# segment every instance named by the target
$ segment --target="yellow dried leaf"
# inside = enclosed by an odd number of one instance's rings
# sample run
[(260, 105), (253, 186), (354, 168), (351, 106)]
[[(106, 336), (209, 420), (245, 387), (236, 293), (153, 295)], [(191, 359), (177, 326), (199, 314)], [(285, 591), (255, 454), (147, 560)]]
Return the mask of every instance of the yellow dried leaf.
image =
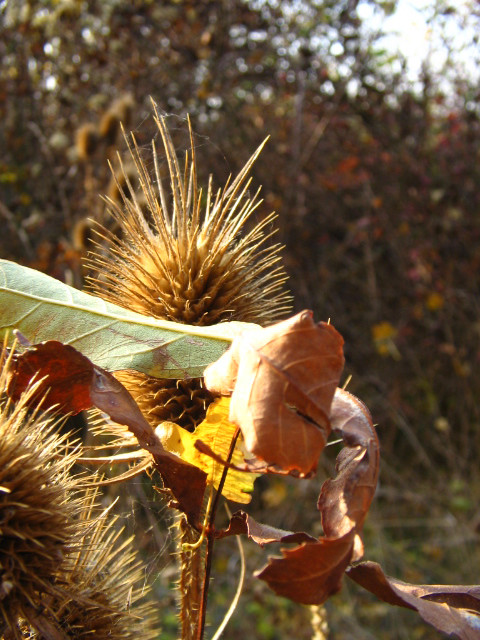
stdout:
[[(194, 446), (195, 440), (200, 440), (209, 446), (221, 459), (226, 459), (237, 426), (228, 420), (230, 398), (222, 397), (213, 402), (208, 408), (205, 420), (191, 433), (171, 422), (163, 422), (157, 427), (156, 432), (165, 448), (190, 463), (207, 472), (207, 484), (212, 484), (217, 489), (223, 472), (223, 466), (207, 455), (199, 452)], [(250, 502), (254, 481), (257, 475), (230, 469), (228, 473), (222, 493), (225, 498), (240, 503), (246, 504)], [(241, 466), (244, 462), (244, 455), (242, 451), (242, 440), (240, 435), (232, 459), (232, 463)]]

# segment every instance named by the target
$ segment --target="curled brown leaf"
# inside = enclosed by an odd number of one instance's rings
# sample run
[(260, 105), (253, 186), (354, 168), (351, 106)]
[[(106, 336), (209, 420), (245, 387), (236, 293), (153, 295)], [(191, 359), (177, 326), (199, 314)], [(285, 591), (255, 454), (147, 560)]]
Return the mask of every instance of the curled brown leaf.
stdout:
[(331, 596), (340, 590), (344, 572), (351, 560), (353, 549), (354, 530), (339, 538), (323, 538), (311, 543), (306, 543), (291, 550), (282, 549), (283, 558), (269, 558), (268, 564), (261, 570), (254, 575), (267, 582), (270, 587), (276, 593), (297, 602), (305, 604), (321, 604)]
[(7, 393), (16, 402), (34, 379), (37, 383), (35, 396), (31, 399), (38, 402), (41, 398), (43, 409), (54, 407), (65, 413), (76, 414), (92, 405), (89, 392), (89, 388), (93, 375), (93, 365), (89, 359), (72, 347), (57, 341), (51, 340), (31, 347), (21, 354), (14, 354)]
[[(323, 484), (318, 504), (321, 514), (325, 537), (290, 550), (282, 550), (283, 558), (270, 558), (266, 567), (256, 574), (260, 579), (265, 580), (274, 591), (295, 601), (307, 604), (320, 604), (340, 589), (343, 573), (353, 559), (361, 557), (363, 548), (359, 535), (376, 488), (379, 466), (379, 445), (370, 414), (364, 404), (354, 396), (341, 389), (337, 389), (332, 404), (330, 415), (332, 428), (341, 435), (345, 445), (337, 459), (337, 475)], [(248, 520), (236, 525), (244, 528), (249, 526)], [(262, 535), (269, 535), (265, 530)]]
[(337, 389), (332, 404), (330, 416), (332, 429), (342, 437), (345, 445), (337, 457), (336, 468), (337, 474), (335, 478), (327, 480), (322, 487), (318, 502), (318, 507), (321, 513), (323, 530), (327, 537), (341, 537), (352, 529), (356, 531), (354, 560), (358, 560), (363, 554), (363, 547), (359, 535), (376, 489), (379, 470), (379, 444), (370, 413), (365, 405), (355, 396), (341, 389)]
[(219, 360), (205, 370), (205, 385), (213, 392), (232, 396), (229, 419), (240, 427), (247, 450), (272, 467), (306, 477), (315, 472), (319, 457), (326, 443), (330, 430), (329, 416), (331, 403), (343, 366), (343, 338), (330, 324), (313, 322), (312, 312), (304, 311), (289, 319), (266, 328), (248, 330), (235, 338), (230, 348)]
[(242, 534), (246, 535), (260, 546), (276, 542), (290, 543), (317, 542), (316, 538), (306, 533), (302, 532), (295, 533), (283, 530), (264, 524), (257, 522), (252, 516), (241, 510), (234, 513), (231, 518), (227, 529), (216, 532), (215, 537), (220, 538)]
[(425, 621), (443, 633), (456, 635), (461, 640), (477, 640), (480, 636), (480, 586), (446, 585), (417, 585), (406, 583), (386, 575), (378, 563), (371, 562), (363, 562), (348, 569), (347, 574), (350, 578), (387, 603), (416, 610)]

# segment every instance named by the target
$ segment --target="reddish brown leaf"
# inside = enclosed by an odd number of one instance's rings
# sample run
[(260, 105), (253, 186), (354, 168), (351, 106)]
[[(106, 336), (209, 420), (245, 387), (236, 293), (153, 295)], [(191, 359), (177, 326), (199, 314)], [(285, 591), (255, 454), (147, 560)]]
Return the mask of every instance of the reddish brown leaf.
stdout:
[(348, 576), (383, 601), (396, 605), (416, 610), (425, 621), (440, 631), (447, 634), (454, 634), (461, 640), (478, 640), (480, 636), (480, 586), (424, 585), (414, 585), (386, 576), (379, 564), (372, 562), (363, 562), (347, 570)]
[(314, 323), (311, 311), (304, 311), (289, 319), (267, 328), (259, 328), (246, 331), (234, 339), (231, 347), (219, 360), (208, 367), (205, 373), (206, 385), (211, 391), (232, 396), (230, 408), (230, 420), (239, 426), (242, 432), (247, 450), (262, 460), (283, 470), (305, 476), (314, 472), (330, 431), (329, 415), (331, 402), (343, 367), (343, 338), (330, 324)]
[(351, 559), (353, 547), (354, 530), (339, 538), (324, 538), (312, 543), (308, 543), (290, 550), (282, 550), (284, 558), (270, 558), (268, 564), (260, 571), (255, 574), (258, 578), (266, 581), (275, 592), (296, 602), (307, 604), (320, 604), (340, 590), (343, 575)]
[[(326, 537), (288, 551), (283, 550), (284, 557), (270, 559), (268, 565), (258, 574), (259, 578), (266, 580), (272, 589), (279, 594), (305, 604), (319, 604), (340, 589), (342, 576), (352, 559), (362, 556), (363, 548), (359, 534), (375, 491), (378, 473), (379, 459), (378, 441), (368, 410), (356, 397), (338, 388), (333, 399), (330, 417), (332, 428), (341, 434), (346, 446), (337, 457), (337, 476), (325, 482), (322, 488), (318, 505), (321, 512), (323, 526)], [(252, 526), (246, 521), (231, 524), (241, 530)], [(268, 532), (261, 531), (262, 535), (267, 536)]]
[(14, 368), (11, 375), (7, 392), (15, 402), (34, 379), (40, 381), (36, 397), (44, 398), (41, 406), (45, 409), (57, 405), (58, 409), (66, 413), (76, 414), (92, 406), (89, 391), (89, 386), (92, 380), (93, 372), (91, 361), (71, 346), (52, 340), (34, 346), (14, 358)]
[(119, 381), (110, 373), (94, 365), (94, 374), (90, 390), (92, 404), (107, 414), (116, 422), (127, 426), (130, 431), (135, 435), (141, 447), (147, 450), (152, 454), (156, 466), (161, 476), (165, 486), (171, 490), (176, 501), (174, 505), (186, 514), (189, 521), (194, 525), (199, 522), (207, 476), (202, 470), (166, 450), (150, 425), (144, 417), (131, 395)]
[(172, 491), (178, 508), (184, 511), (192, 524), (198, 524), (206, 483), (206, 475), (203, 471), (165, 450), (152, 427), (146, 420), (132, 397), (126, 389), (112, 374), (97, 366), (71, 346), (55, 341), (49, 341), (35, 346), (16, 357), (15, 367), (10, 380), (8, 392), (15, 402), (32, 380), (41, 380), (38, 390), (35, 396), (39, 401), (43, 396), (42, 408), (54, 407), (65, 413), (77, 413), (82, 410), (95, 406), (117, 423), (125, 425), (136, 437), (140, 446), (152, 454), (157, 468), (166, 486)]
[(262, 547), (268, 544), (276, 542), (292, 543), (313, 542), (317, 542), (317, 539), (304, 532), (295, 533), (275, 528), (258, 522), (244, 511), (240, 510), (232, 515), (229, 525), (227, 529), (216, 532), (216, 538), (221, 538), (233, 535), (246, 534), (251, 539)]
[[(332, 428), (341, 435), (345, 445), (337, 457), (336, 469), (337, 473), (336, 478), (328, 480), (323, 484), (318, 502), (318, 507), (321, 513), (323, 529), (327, 537), (341, 537), (354, 528), (359, 535), (374, 495), (377, 483), (379, 467), (379, 444), (369, 411), (359, 399), (342, 389), (337, 389), (332, 404), (330, 417)], [(355, 540), (354, 560), (359, 559), (363, 554), (363, 546), (358, 534)]]

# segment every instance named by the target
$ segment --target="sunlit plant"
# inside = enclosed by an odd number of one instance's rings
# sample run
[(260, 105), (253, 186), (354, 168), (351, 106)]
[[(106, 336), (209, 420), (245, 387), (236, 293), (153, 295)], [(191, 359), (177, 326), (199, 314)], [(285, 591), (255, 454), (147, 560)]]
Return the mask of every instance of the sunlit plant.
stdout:
[[(137, 444), (133, 474), (154, 467), (159, 473), (176, 519), (178, 552), (180, 556), (179, 601), (182, 639), (203, 639), (213, 546), (226, 537), (245, 535), (261, 546), (275, 542), (291, 545), (255, 574), (279, 595), (299, 603), (320, 605), (340, 589), (345, 574), (389, 603), (414, 609), (440, 630), (469, 639), (478, 627), (480, 587), (422, 586), (405, 584), (385, 575), (378, 564), (363, 561), (362, 528), (378, 482), (379, 444), (369, 411), (359, 399), (339, 387), (344, 362), (342, 337), (330, 323), (316, 323), (308, 310), (281, 320), (290, 307), (278, 245), (269, 244), (273, 215), (248, 228), (247, 222), (260, 203), (257, 192), (251, 199), (249, 173), (261, 146), (237, 176), (217, 191), (210, 180), (206, 190), (198, 189), (194, 140), (190, 131), (191, 148), (182, 165), (177, 157), (164, 119), (154, 110), (164, 149), (166, 169), (153, 143), (153, 176), (149, 173), (133, 138), (129, 145), (143, 199), (138, 196), (127, 175), (120, 185), (124, 205), (109, 201), (119, 234), (99, 228), (97, 250), (88, 260), (93, 294), (78, 291), (42, 274), (6, 261), (1, 261), (1, 327), (6, 336), (17, 332), (24, 349), (12, 359), (7, 394), (10, 402), (33, 406), (40, 398), (44, 407), (70, 414), (94, 407), (108, 418), (102, 430), (119, 446)], [(234, 512), (225, 528), (215, 526), (220, 498), (247, 505), (258, 474), (291, 475), (301, 480), (315, 475), (319, 458), (333, 432), (345, 445), (337, 457), (336, 476), (322, 485), (317, 505), (323, 531), (319, 538), (304, 532), (283, 531), (257, 521), (243, 509)], [(6, 637), (22, 619), (2, 614)], [(80, 566), (88, 579), (88, 560)], [(33, 376), (37, 381), (35, 392), (29, 391)], [(59, 619), (52, 604), (53, 621)]]

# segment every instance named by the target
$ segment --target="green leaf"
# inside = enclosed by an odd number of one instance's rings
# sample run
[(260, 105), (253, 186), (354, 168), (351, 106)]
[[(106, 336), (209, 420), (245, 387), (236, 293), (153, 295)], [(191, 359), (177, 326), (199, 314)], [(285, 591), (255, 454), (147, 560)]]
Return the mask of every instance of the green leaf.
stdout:
[(219, 358), (229, 346), (233, 337), (246, 323), (233, 322), (207, 327), (197, 327), (160, 320), (132, 312), (75, 289), (42, 273), (6, 260), (0, 260), (0, 337), (16, 328), (33, 344), (53, 339), (73, 346), (99, 366), (111, 371), (132, 369), (157, 377), (175, 378), (200, 377), (206, 366)]

